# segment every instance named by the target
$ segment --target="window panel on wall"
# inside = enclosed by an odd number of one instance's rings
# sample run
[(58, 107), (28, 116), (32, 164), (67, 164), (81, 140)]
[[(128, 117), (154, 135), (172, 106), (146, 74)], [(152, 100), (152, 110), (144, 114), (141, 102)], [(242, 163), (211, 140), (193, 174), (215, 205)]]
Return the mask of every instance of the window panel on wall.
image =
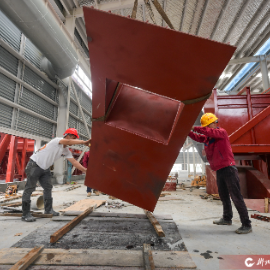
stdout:
[(78, 116), (78, 111), (79, 111), (78, 107), (74, 102), (70, 101), (69, 111), (75, 115)]
[(11, 127), (11, 123), (12, 119), (13, 108), (4, 104), (0, 103), (0, 129), (1, 131), (1, 126), (4, 127), (9, 128)]
[(55, 101), (56, 100), (57, 90), (52, 86), (44, 80), (38, 75), (31, 70), (31, 69), (26, 66), (25, 67), (23, 80), (34, 88), (36, 89), (51, 99)]
[(7, 77), (1, 73), (0, 74), (0, 97), (2, 97), (7, 99), (11, 101), (14, 101), (15, 92), (16, 86), (16, 82), (15, 82)]
[(41, 59), (42, 61), (43, 56), (42, 54), (32, 42), (27, 38), (26, 38), (24, 54), (25, 58), (28, 60), (39, 69), (40, 69)]
[(55, 120), (57, 119), (54, 116), (54, 110), (55, 106), (42, 98), (38, 96), (29, 90), (25, 88), (24, 87), (20, 95), (20, 97), (19, 104), (33, 111), (50, 119)]
[(4, 40), (6, 42), (17, 51), (20, 51), (21, 33), (21, 31), (5, 16), (1, 10), (0, 11), (0, 38)]
[(54, 134), (54, 130), (53, 128), (54, 124), (46, 121), (37, 117), (35, 117), (24, 112), (20, 111), (19, 113), (18, 120), (16, 124), (18, 132), (19, 131), (21, 131), (35, 135), (50, 138), (52, 138)]
[(0, 47), (0, 66), (8, 71), (14, 75), (17, 76), (18, 64), (18, 59), (6, 50), (1, 46)]
[(84, 113), (85, 119), (87, 123), (87, 124), (91, 125), (91, 116), (87, 115), (89, 114)]
[[(70, 95), (76, 102), (76, 98), (74, 92), (73, 87), (70, 87)], [(75, 85), (75, 84), (74, 83), (74, 85)]]
[(92, 101), (82, 90), (82, 98), (80, 102), (81, 102), (81, 106), (86, 109), (88, 113), (92, 114)]
[(69, 116), (69, 120), (68, 127), (71, 128), (76, 128), (77, 130), (77, 120), (70, 115)]
[(84, 123), (80, 122), (79, 121), (79, 126), (78, 130), (80, 134), (85, 135), (83, 136), (88, 137), (88, 134), (85, 127)]

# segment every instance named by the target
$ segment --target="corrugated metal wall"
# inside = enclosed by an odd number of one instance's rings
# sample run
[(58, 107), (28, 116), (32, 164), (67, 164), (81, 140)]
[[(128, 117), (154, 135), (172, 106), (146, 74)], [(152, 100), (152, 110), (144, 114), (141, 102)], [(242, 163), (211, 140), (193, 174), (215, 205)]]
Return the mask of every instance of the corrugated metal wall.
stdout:
[[(28, 134), (30, 139), (32, 135), (50, 139), (55, 136), (58, 107), (56, 102), (58, 99), (58, 92), (52, 85), (38, 74), (14, 56), (17, 52), (27, 61), (39, 70), (42, 57), (42, 53), (36, 48), (30, 40), (23, 36), (19, 29), (0, 11), (0, 40), (4, 46), (0, 46), (0, 67), (4, 69), (0, 74), (0, 95), (1, 99), (0, 106), (0, 131), (2, 126), (10, 130), (14, 134), (19, 131)], [(9, 104), (5, 103), (5, 99), (21, 106), (35, 113), (30, 114), (25, 111), (15, 108)], [(25, 82), (24, 86), (20, 84), (20, 81), (11, 76), (13, 75)], [(49, 97), (47, 100), (42, 97)], [(47, 117), (49, 120), (45, 121)], [(36, 93), (32, 88), (37, 91)]]

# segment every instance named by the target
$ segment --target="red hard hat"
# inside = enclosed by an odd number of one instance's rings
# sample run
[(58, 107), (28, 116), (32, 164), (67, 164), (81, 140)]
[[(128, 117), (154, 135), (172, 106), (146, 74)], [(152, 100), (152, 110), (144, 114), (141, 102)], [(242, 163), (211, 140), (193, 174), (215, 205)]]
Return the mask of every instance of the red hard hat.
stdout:
[(76, 136), (78, 139), (79, 137), (77, 130), (74, 128), (70, 128), (68, 129), (67, 129), (63, 135), (66, 136), (67, 134), (71, 134)]

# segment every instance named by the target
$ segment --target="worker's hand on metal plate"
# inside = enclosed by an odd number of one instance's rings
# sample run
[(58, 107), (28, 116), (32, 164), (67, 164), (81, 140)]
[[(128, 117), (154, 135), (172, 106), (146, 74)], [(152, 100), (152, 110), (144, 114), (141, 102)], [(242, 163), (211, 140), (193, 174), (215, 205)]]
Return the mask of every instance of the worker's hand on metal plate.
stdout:
[(91, 146), (91, 139), (90, 139), (86, 141), (85, 141), (84, 145), (87, 146)]

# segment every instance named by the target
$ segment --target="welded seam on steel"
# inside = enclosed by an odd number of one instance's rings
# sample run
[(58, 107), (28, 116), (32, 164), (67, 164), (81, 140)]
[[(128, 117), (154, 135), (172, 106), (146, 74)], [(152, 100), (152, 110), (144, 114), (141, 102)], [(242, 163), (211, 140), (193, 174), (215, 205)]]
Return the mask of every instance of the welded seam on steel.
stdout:
[[(105, 121), (108, 116), (109, 113), (112, 105), (117, 95), (116, 95), (118, 91), (119, 87), (120, 84), (118, 83), (117, 87), (114, 93), (113, 98), (112, 98), (106, 113), (105, 114), (105, 115), (98, 118), (92, 118), (92, 121)], [(188, 105), (196, 103), (207, 99), (211, 96), (212, 92), (211, 90), (211, 92), (204, 96), (197, 98), (188, 100), (180, 101), (181, 102), (186, 105)]]
[(188, 105), (196, 103), (207, 99), (211, 96), (212, 92), (211, 90), (211, 92), (204, 96), (197, 98), (188, 100), (180, 101), (186, 105)]
[(116, 99), (117, 93), (120, 91), (118, 91), (120, 87), (119, 88), (120, 84), (119, 81), (116, 88), (116, 89), (111, 100), (107, 110), (104, 116), (102, 116), (98, 118), (92, 118), (92, 121), (104, 121), (106, 120), (111, 109), (112, 105), (113, 104), (115, 99)]

